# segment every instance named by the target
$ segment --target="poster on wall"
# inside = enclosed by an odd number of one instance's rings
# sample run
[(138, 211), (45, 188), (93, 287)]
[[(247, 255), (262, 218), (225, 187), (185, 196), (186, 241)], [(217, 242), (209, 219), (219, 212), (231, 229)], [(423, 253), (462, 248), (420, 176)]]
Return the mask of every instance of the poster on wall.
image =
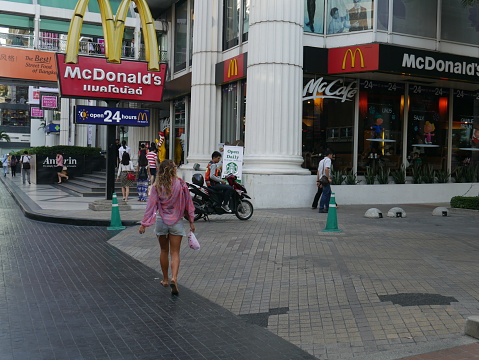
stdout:
[(326, 33), (331, 34), (360, 31), (372, 29), (373, 25), (373, 16), (374, 0), (328, 0), (326, 27)]
[(305, 0), (304, 13), (304, 31), (306, 32), (322, 34), (324, 33), (323, 27), (324, 11), (324, 0)]
[(223, 160), (222, 173), (221, 177), (224, 178), (226, 175), (231, 174), (235, 175), (240, 182), (242, 178), (242, 173), (243, 155), (244, 149), (240, 146), (232, 146), (226, 145), (223, 147), (224, 151), (222, 159)]

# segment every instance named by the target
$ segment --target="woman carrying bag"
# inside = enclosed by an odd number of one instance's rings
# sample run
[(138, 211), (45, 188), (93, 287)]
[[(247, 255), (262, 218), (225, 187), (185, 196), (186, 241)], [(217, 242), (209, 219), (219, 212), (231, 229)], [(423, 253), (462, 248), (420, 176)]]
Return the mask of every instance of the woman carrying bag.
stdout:
[[(182, 223), (182, 218), (186, 215), (189, 221), (190, 231), (195, 232), (194, 219), (194, 212), (195, 210), (188, 187), (184, 181), (177, 176), (175, 163), (171, 160), (164, 160), (159, 166), (154, 186), (152, 186), (151, 192), (145, 213), (138, 233), (143, 234), (148, 226), (155, 224), (155, 233), (158, 238), (161, 250), (160, 257), (160, 263), (163, 275), (162, 285), (166, 287), (170, 285), (172, 295), (179, 295), (178, 289), (177, 279), (180, 262), (180, 249), (182, 237), (187, 235)], [(168, 273), (169, 269), (169, 255), (171, 255), (171, 279), (169, 283)]]
[(130, 190), (130, 186), (134, 186), (135, 178), (134, 172), (135, 170), (131, 161), (130, 156), (127, 152), (123, 152), (122, 158), (120, 163), (118, 167), (117, 180), (121, 180), (121, 185), (122, 191), (123, 201), (127, 202)]

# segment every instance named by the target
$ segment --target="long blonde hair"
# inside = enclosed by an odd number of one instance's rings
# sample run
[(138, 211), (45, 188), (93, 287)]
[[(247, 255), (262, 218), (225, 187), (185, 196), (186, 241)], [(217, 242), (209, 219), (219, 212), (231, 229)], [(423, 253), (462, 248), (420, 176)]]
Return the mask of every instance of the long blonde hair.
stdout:
[(174, 161), (168, 159), (161, 162), (158, 169), (156, 177), (155, 185), (157, 189), (158, 193), (163, 191), (167, 196), (171, 195), (171, 190), (173, 179), (176, 178), (176, 171), (177, 169)]

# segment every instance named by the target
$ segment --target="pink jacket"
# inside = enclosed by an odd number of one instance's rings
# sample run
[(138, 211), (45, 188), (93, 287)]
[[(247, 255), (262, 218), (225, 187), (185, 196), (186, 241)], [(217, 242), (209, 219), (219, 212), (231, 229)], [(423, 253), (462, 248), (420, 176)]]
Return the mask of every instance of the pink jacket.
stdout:
[(147, 227), (155, 224), (157, 212), (166, 225), (172, 225), (178, 222), (185, 214), (187, 211), (190, 223), (194, 221), (194, 212), (195, 210), (188, 187), (182, 179), (176, 178), (173, 181), (171, 191), (171, 195), (168, 196), (162, 192), (158, 193), (156, 186), (152, 187), (143, 220), (141, 221), (141, 225)]

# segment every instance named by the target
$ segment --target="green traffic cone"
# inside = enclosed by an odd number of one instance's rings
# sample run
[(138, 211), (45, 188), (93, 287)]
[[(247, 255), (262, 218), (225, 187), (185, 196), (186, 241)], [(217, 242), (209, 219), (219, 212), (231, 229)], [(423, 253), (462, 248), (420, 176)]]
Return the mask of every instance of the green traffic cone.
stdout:
[(340, 232), (342, 231), (338, 229), (337, 216), (336, 206), (335, 199), (335, 195), (333, 192), (331, 195), (328, 213), (327, 221), (325, 229), (323, 229), (323, 232)]
[(126, 229), (126, 227), (122, 225), (117, 197), (116, 193), (113, 193), (112, 198), (111, 222), (110, 227), (107, 227), (107, 230), (121, 230)]

